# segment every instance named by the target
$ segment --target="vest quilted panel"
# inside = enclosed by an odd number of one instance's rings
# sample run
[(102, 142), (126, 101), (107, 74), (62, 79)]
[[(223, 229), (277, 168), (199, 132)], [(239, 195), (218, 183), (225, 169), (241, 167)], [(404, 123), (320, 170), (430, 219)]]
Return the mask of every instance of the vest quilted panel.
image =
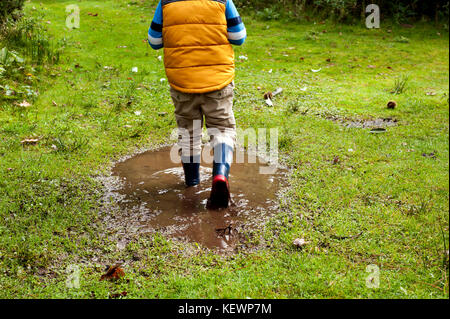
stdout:
[(180, 91), (188, 93), (205, 93), (221, 89), (230, 83), (234, 78), (234, 53), (227, 37), (227, 23), (225, 15), (225, 7), (226, 1), (218, 0), (165, 0), (163, 4), (163, 27), (164, 59), (167, 77), (172, 87)]

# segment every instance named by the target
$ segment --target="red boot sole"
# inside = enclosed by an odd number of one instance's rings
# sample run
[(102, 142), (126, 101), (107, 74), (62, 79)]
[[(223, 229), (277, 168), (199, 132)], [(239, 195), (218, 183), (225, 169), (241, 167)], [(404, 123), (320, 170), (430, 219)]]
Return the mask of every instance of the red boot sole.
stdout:
[(215, 209), (223, 208), (227, 208), (229, 204), (230, 194), (228, 181), (224, 175), (218, 175), (214, 177), (210, 198), (208, 202), (208, 208)]

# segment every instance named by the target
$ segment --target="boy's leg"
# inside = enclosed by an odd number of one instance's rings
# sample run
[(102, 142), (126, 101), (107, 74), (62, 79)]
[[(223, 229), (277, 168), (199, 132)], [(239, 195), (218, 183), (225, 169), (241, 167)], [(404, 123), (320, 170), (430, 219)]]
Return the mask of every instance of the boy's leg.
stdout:
[(189, 94), (181, 92), (171, 88), (170, 91), (175, 108), (175, 115), (179, 131), (178, 144), (181, 149), (181, 158), (185, 175), (186, 186), (194, 186), (200, 183), (200, 177), (199, 172), (201, 157), (201, 142), (203, 117), (202, 112), (200, 107), (201, 103), (201, 97), (197, 94)]
[(204, 94), (204, 100), (202, 106), (202, 111), (205, 116), (206, 125), (210, 136), (210, 141), (214, 150), (213, 177), (213, 182), (210, 200), (210, 208), (220, 208), (227, 207), (230, 197), (228, 180), (230, 168), (233, 158), (233, 151), (236, 138), (236, 124), (232, 108), (234, 95), (234, 83), (232, 83), (221, 90)]

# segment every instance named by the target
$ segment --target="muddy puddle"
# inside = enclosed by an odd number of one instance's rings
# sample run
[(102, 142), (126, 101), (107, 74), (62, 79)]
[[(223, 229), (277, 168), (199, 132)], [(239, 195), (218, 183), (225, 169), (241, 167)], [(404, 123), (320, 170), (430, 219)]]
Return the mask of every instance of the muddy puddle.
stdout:
[(232, 202), (229, 208), (221, 210), (207, 210), (206, 205), (211, 188), (212, 175), (212, 165), (202, 162), (201, 173), (201, 182), (198, 186), (187, 188), (184, 183), (184, 175), (181, 164), (173, 163), (170, 158), (170, 146), (158, 150), (145, 152), (118, 163), (113, 167), (112, 174), (118, 181), (109, 194), (114, 197), (121, 209), (110, 216), (110, 222), (117, 220), (128, 229), (122, 235), (127, 238), (126, 232), (141, 233), (152, 233), (157, 231), (169, 237), (195, 242), (212, 249), (231, 250), (242, 240), (241, 234), (244, 230), (261, 227), (266, 219), (278, 211), (278, 196), (280, 191), (286, 184), (286, 169), (279, 168), (272, 174), (260, 174), (260, 167), (269, 167), (256, 157), (256, 163), (248, 163), (248, 157), (246, 153), (244, 163), (237, 163), (235, 158), (230, 174), (230, 187), (232, 195)]

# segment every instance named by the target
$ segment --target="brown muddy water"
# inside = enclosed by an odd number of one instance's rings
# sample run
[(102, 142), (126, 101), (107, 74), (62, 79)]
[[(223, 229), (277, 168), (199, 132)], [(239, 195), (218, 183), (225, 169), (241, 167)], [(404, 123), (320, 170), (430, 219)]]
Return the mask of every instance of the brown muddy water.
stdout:
[(109, 191), (109, 196), (114, 197), (121, 209), (109, 215), (109, 222), (120, 219), (122, 225), (126, 224), (128, 230), (123, 230), (122, 237), (127, 238), (127, 232), (140, 233), (152, 233), (156, 231), (169, 237), (198, 243), (208, 248), (222, 250), (233, 250), (242, 239), (241, 232), (248, 229), (254, 229), (263, 226), (265, 220), (278, 211), (279, 195), (280, 191), (286, 184), (287, 169), (280, 168), (273, 174), (260, 174), (260, 167), (268, 166), (257, 158), (256, 163), (248, 163), (246, 154), (244, 163), (233, 163), (231, 169), (229, 178), (232, 201), (229, 208), (220, 210), (207, 210), (206, 205), (211, 188), (212, 176), (212, 165), (202, 163), (201, 170), (201, 184), (187, 189), (184, 183), (184, 174), (181, 164), (173, 163), (170, 159), (170, 146), (161, 149), (142, 153), (116, 164), (112, 171), (112, 175), (117, 181)]

